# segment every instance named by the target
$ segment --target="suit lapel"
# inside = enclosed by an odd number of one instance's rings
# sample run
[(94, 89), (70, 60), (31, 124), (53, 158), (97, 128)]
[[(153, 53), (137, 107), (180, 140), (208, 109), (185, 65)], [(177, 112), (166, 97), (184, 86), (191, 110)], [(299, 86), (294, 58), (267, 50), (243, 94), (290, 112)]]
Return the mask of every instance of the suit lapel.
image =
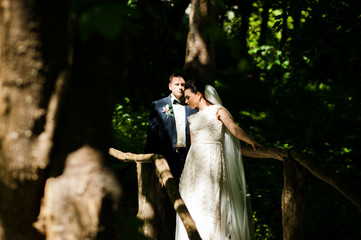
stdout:
[(190, 114), (190, 108), (187, 106), (185, 106), (185, 116), (186, 120), (185, 121), (187, 127), (188, 124), (188, 117)]
[(168, 96), (166, 104), (170, 104), (169, 105), (173, 110), (173, 117), (168, 118), (167, 121), (170, 121), (170, 124), (167, 125), (170, 127), (170, 132), (172, 135), (172, 146), (175, 147), (176, 141), (176, 136), (177, 138), (176, 132), (176, 128), (174, 112), (173, 105), (171, 101), (171, 95), (169, 95), (169, 98)]
[(173, 105), (171, 101), (171, 95), (169, 95), (169, 97), (167, 99), (167, 103), (165, 104), (169, 104), (169, 105), (173, 110), (173, 117), (168, 118), (168, 120), (172, 121), (174, 124), (171, 125), (175, 125), (175, 121), (174, 112)]
[(191, 113), (191, 109), (187, 106), (185, 106), (185, 116), (186, 120), (185, 118), (186, 132), (186, 145), (187, 149), (189, 148), (190, 144), (190, 132), (189, 128), (188, 117)]

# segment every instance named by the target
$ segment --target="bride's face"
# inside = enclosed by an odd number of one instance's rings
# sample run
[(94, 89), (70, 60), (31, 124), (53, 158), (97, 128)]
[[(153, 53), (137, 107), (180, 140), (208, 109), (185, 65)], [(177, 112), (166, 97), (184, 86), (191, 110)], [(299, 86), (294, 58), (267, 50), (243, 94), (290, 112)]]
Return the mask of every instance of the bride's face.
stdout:
[(194, 108), (198, 107), (200, 99), (198, 95), (199, 94), (194, 94), (190, 89), (186, 89), (184, 93), (185, 97), (185, 103), (189, 105), (188, 106), (192, 109), (194, 109)]

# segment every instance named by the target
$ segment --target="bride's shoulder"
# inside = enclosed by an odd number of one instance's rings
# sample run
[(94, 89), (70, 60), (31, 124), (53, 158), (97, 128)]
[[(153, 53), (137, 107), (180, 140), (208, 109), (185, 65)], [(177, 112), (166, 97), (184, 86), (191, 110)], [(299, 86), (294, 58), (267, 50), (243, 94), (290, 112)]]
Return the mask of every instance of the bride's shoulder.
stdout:
[(213, 114), (214, 112), (218, 112), (220, 108), (221, 109), (224, 108), (220, 105), (211, 105), (207, 107), (202, 111), (200, 112), (206, 112), (204, 113), (210, 114), (208, 113)]
[(211, 106), (212, 108), (213, 109), (218, 112), (220, 109), (223, 109), (223, 106), (221, 105), (216, 104)]

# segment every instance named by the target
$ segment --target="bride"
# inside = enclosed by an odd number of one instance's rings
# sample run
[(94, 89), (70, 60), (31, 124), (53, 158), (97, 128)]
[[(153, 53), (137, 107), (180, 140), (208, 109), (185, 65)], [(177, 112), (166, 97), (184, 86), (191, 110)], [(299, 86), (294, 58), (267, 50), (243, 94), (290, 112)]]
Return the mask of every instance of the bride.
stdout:
[[(213, 87), (194, 81), (188, 81), (185, 85), (185, 95), (186, 103), (193, 109), (197, 107), (200, 111), (188, 117), (191, 133), (191, 147), (188, 153), (184, 169), (180, 180), (179, 191), (196, 225), (198, 232), (203, 240), (222, 240), (226, 239), (239, 240), (252, 240), (251, 225), (251, 215), (250, 206), (246, 197), (246, 185), (240, 148), (239, 138), (252, 146), (255, 151), (261, 145), (254, 141), (244, 130), (237, 126), (225, 108), (221, 106), (221, 100)], [(176, 230), (176, 240), (189, 240), (187, 233), (178, 215), (177, 217)]]

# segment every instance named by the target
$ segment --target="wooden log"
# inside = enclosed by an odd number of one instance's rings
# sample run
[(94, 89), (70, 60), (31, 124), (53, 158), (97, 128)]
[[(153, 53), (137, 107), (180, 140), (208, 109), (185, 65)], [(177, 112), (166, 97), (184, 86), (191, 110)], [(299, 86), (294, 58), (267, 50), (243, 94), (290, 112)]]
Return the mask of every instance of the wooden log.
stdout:
[(305, 238), (304, 234), (305, 230), (305, 169), (297, 162), (290, 158), (286, 158), (284, 161), (284, 186), (282, 194), (282, 216), (283, 236), (283, 240), (304, 240)]
[(359, 191), (360, 187), (360, 178), (356, 177), (344, 176), (340, 176), (322, 167), (318, 164), (312, 159), (305, 155), (297, 151), (290, 151), (290, 156), (294, 159), (315, 176), (321, 180), (327, 183), (333, 187), (337, 190), (360, 210), (361, 210), (361, 192)]
[[(282, 161), (289, 156), (300, 164), (316, 177), (332, 186), (337, 190), (343, 195), (353, 204), (361, 211), (361, 193), (359, 190), (358, 192), (360, 179), (353, 179), (339, 176), (335, 174), (322, 167), (318, 164), (311, 158), (304, 154), (298, 151), (294, 150), (289, 150), (281, 149), (273, 147), (262, 147), (254, 151), (250, 146), (242, 145), (242, 155), (246, 157), (255, 158), (265, 158), (274, 159)], [(145, 161), (153, 161), (159, 156), (152, 154), (137, 154), (123, 153), (119, 151), (114, 149), (115, 150), (110, 150), (110, 154), (124, 161), (138, 161), (136, 162)]]
[(125, 162), (151, 162), (159, 156), (155, 154), (143, 154), (125, 153), (123, 152), (113, 148), (110, 148), (109, 150), (109, 154), (114, 157)]
[(165, 158), (156, 158), (155, 161), (155, 166), (161, 177), (163, 185), (165, 186), (169, 197), (176, 211), (180, 217), (184, 225), (190, 240), (199, 240), (201, 239), (196, 227), (195, 223), (188, 211), (184, 202), (179, 193), (179, 189), (177, 184), (175, 180), (170, 171), (169, 166)]
[(155, 154), (141, 154), (125, 153), (110, 147), (109, 154), (125, 162), (137, 162), (139, 194), (139, 206), (138, 217), (144, 221), (144, 224), (141, 230), (146, 237), (159, 240), (164, 238), (163, 237), (159, 227), (161, 225), (159, 217), (164, 213), (162, 204), (164, 199), (161, 188), (165, 186), (168, 195), (177, 213), (180, 217), (184, 225), (190, 240), (199, 240), (201, 239), (196, 227), (195, 223), (179, 193), (178, 185), (172, 175), (168, 164), (166, 160), (163, 156)]
[(243, 145), (242, 143), (241, 149), (242, 155), (246, 157), (255, 158), (263, 158), (274, 159), (282, 161), (288, 156), (288, 150), (276, 148), (274, 147), (262, 147), (255, 150), (251, 147), (248, 145)]
[(255, 151), (249, 146), (242, 145), (242, 155), (246, 157), (255, 158), (265, 158), (276, 159), (282, 161), (289, 156), (300, 164), (316, 177), (325, 182), (333, 187), (338, 191), (360, 210), (361, 210), (361, 192), (358, 190), (360, 186), (360, 179), (356, 177), (354, 178), (347, 176), (340, 176), (332, 172), (327, 169), (322, 167), (310, 157), (298, 151), (293, 149), (289, 150), (281, 149), (273, 147), (262, 147)]
[(143, 234), (150, 239), (154, 239), (165, 240), (163, 236), (164, 229), (162, 229), (162, 222), (163, 214), (165, 214), (166, 193), (165, 193), (154, 165), (152, 162), (137, 162), (138, 193), (138, 212), (137, 217), (143, 221), (143, 224), (139, 230)]

